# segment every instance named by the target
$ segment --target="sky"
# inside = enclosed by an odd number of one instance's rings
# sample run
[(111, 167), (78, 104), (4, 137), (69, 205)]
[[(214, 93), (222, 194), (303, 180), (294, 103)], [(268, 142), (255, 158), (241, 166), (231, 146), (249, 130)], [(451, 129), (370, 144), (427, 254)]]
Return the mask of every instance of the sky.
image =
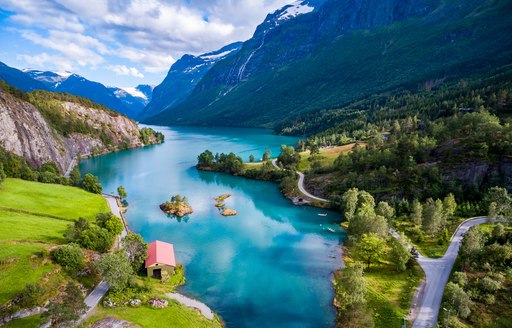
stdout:
[(266, 15), (294, 1), (290, 0), (0, 0), (0, 61), (10, 66), (20, 69), (28, 68), (57, 71), (69, 71), (109, 86), (128, 87), (144, 84), (158, 85), (164, 78), (171, 65), (184, 54), (197, 55), (215, 50), (235, 41), (245, 41), (251, 37), (257, 25), (261, 23)]

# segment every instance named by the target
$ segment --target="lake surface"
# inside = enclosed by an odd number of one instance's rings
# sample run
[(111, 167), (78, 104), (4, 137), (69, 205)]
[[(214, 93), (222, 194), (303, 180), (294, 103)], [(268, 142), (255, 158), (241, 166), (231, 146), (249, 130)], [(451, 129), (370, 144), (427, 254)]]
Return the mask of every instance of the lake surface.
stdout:
[[(128, 193), (129, 209), (126, 216), (131, 230), (142, 235), (146, 241), (163, 240), (174, 244), (177, 261), (185, 266), (187, 282), (180, 292), (203, 301), (222, 317), (228, 327), (334, 327), (335, 310), (332, 306), (333, 292), (330, 273), (342, 266), (339, 243), (346, 237), (336, 223), (341, 219), (339, 214), (315, 208), (295, 206), (279, 192), (277, 184), (251, 180), (213, 172), (201, 172), (196, 170), (197, 155), (206, 149), (216, 152), (235, 152), (247, 161), (250, 153), (259, 159), (267, 147), (277, 156), (281, 144), (295, 145), (296, 138), (271, 135), (269, 131), (249, 129), (222, 129), (153, 127), (165, 134), (166, 140), (164, 144), (110, 154), (82, 161), (80, 168), (82, 174), (92, 173), (100, 177), (106, 193), (114, 192), (119, 185), (124, 185)], [(159, 204), (176, 194), (186, 195), (194, 210), (193, 214), (181, 220), (170, 217), (160, 211)], [(214, 198), (225, 193), (233, 195), (225, 201), (227, 207), (239, 211), (235, 217), (222, 217), (214, 206)], [(327, 227), (335, 229), (336, 233), (328, 232)], [(318, 213), (329, 213), (325, 218)]]

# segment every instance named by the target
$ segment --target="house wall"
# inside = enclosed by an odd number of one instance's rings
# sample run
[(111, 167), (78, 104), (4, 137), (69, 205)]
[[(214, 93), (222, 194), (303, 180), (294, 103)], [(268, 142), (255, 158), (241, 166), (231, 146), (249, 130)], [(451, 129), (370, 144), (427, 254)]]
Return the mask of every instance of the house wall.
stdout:
[(156, 264), (147, 268), (147, 273), (148, 277), (152, 277), (153, 275), (153, 270), (157, 269), (161, 269), (163, 271), (167, 271), (169, 275), (173, 275), (175, 273), (175, 269), (173, 266), (162, 264)]

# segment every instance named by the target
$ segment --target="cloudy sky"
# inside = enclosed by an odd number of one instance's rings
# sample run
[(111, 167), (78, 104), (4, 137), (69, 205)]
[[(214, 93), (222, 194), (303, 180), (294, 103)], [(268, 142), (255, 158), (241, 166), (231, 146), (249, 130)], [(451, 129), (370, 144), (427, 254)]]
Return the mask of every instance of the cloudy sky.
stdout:
[(257, 25), (262, 22), (266, 14), (294, 1), (290, 0), (0, 0), (0, 61), (17, 68), (30, 68), (50, 70), (65, 70), (77, 73), (85, 77), (108, 85), (126, 87), (143, 83), (157, 84), (162, 81), (172, 63), (186, 53), (199, 54), (215, 50), (234, 41), (242, 41), (251, 37)]

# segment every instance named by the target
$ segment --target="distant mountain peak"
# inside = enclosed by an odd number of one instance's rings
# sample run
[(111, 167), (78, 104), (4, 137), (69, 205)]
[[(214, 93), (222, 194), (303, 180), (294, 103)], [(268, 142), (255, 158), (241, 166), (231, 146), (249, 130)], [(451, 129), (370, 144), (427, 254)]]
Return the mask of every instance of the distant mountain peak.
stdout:
[(309, 1), (299, 0), (291, 4), (285, 6), (273, 13), (277, 15), (277, 20), (281, 21), (282, 20), (287, 20), (294, 17), (312, 12), (316, 8), (310, 5)]

